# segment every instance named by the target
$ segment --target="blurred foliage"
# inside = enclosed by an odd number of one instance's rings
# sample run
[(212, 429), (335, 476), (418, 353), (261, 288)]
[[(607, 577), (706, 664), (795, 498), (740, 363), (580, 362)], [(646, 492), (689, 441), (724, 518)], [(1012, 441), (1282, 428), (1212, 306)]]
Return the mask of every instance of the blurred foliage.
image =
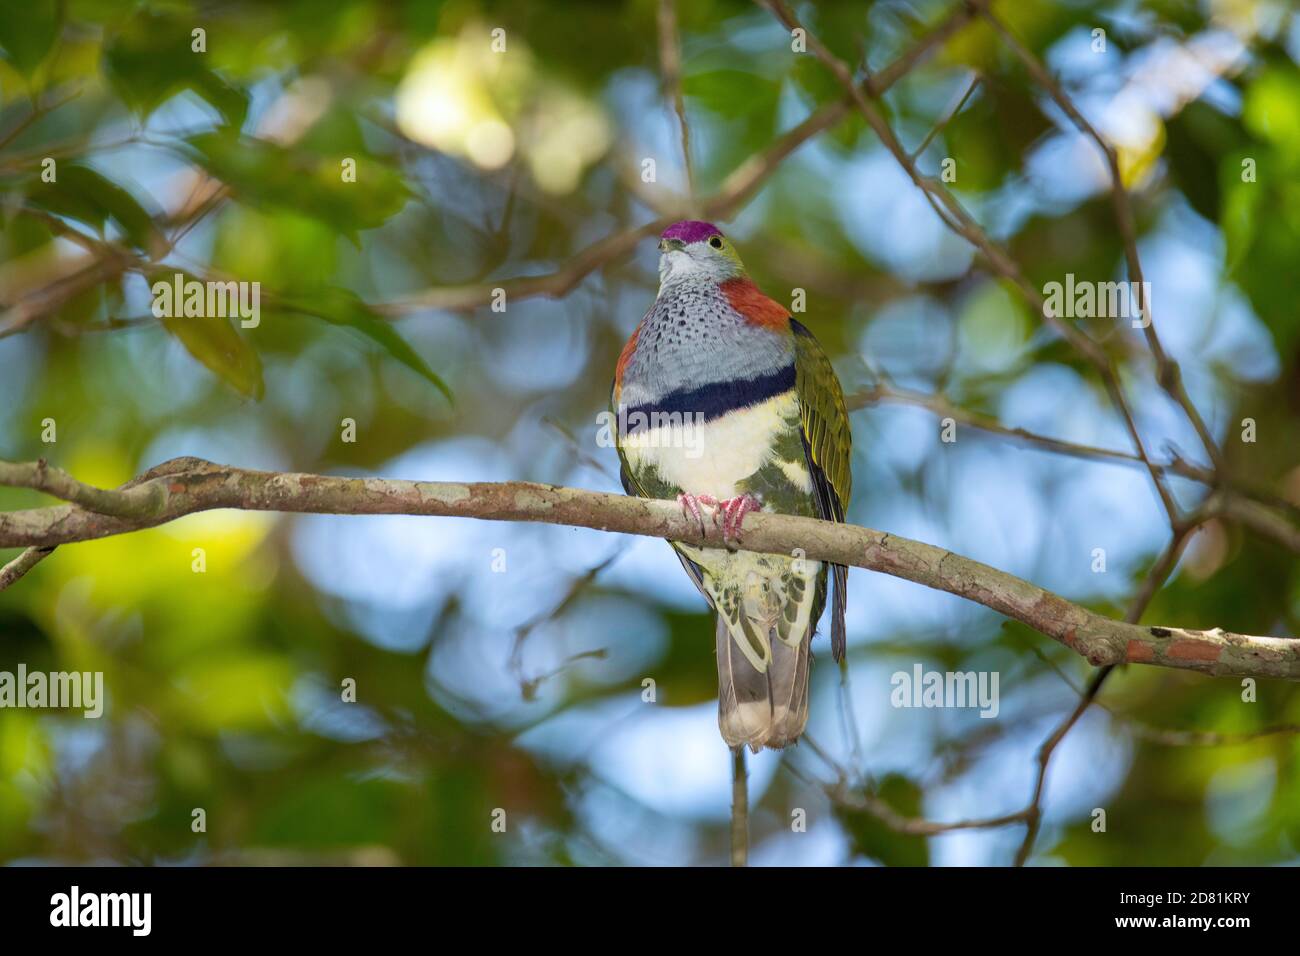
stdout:
[[(854, 852), (891, 866), (926, 866), (930, 860), (925, 838), (901, 834), (884, 823), (873, 814), (860, 810), (837, 808), (837, 812), (843, 821), (850, 835)], [(878, 782), (878, 794), (895, 812), (905, 817), (923, 816), (923, 791), (916, 783), (901, 775), (891, 774)]]
[[(654, 243), (603, 263), (568, 295), (449, 310), (399, 304), (439, 290), (549, 273), (604, 236), (648, 222), (686, 193), (678, 129), (660, 74), (656, 4), (344, 0), (333, 3), (30, 0), (0, 5), (0, 458), (50, 459), (83, 480), (110, 487), (169, 456), (189, 453), (254, 467), (456, 480), (522, 478), (615, 489), (613, 452), (592, 439), (619, 349), (655, 292)], [(431, 864), (720, 862), (727, 842), (725, 758), (713, 727), (712, 627), (700, 602), (662, 584), (681, 573), (666, 547), (637, 549), (586, 580), (616, 539), (561, 530), (222, 513), (60, 550), (0, 597), (0, 670), (103, 670), (111, 706), (99, 722), (48, 712), (0, 710), (0, 860)], [(1274, 0), (1029, 2), (997, 4), (1005, 20), (1119, 146), (1161, 331), (1223, 446), (1229, 474), (1296, 506), (1300, 492), (1300, 15)], [(1129, 447), (1095, 372), (945, 232), (855, 113), (790, 156), (728, 225), (757, 281), (779, 299), (805, 288), (811, 325), (853, 392), (880, 371), (981, 413), (1088, 444)], [(1249, 705), (1236, 682), (1129, 667), (1057, 755), (1036, 859), (1074, 864), (1276, 864), (1300, 857), (1300, 765), (1294, 733), (1223, 746), (1167, 746), (1134, 731), (1139, 725), (1238, 734), (1300, 720), (1300, 697), (1284, 682), (1262, 681)], [(895, 812), (943, 820), (1019, 810), (1031, 790), (1034, 752), (1088, 676), (1076, 655), (990, 613), (855, 573), (850, 642), (864, 775)], [(965, 551), (1118, 617), (1168, 537), (1162, 513), (1140, 469), (1041, 454), (974, 431), (945, 446), (929, 413), (888, 404), (855, 413), (855, 520)], [(883, 109), (907, 148), (917, 148), (976, 74), (980, 88), (917, 158), (927, 174), (958, 158), (957, 193), (1035, 283), (1121, 278), (1124, 249), (1095, 159), (991, 28), (968, 26), (887, 93)], [(761, 10), (738, 0), (677, 4), (696, 196), (711, 196), (743, 162), (843, 90)], [(755, 764), (753, 834), (760, 862), (1006, 863), (1022, 828), (924, 838), (899, 835), (868, 813), (831, 806), (818, 784), (835, 773), (803, 747)], [(1300, 617), (1297, 556), (1232, 522), (1213, 521), (1143, 619), (1294, 637)], [(881, 69), (948, 13), (942, 1), (836, 2), (802, 6), (803, 20), (846, 61)], [(1000, 720), (888, 708), (889, 672), (915, 663), (1002, 673)], [(1197, 443), (1156, 389), (1150, 360), (1107, 320), (1081, 320), (1118, 361), (1154, 456), (1200, 458)], [(261, 320), (154, 318), (148, 286), (173, 277), (261, 282)], [(812, 735), (848, 765), (837, 674), (817, 671)], [(498, 542), (513, 564), (499, 584), (482, 580)], [(40, 495), (0, 488), (0, 509), (39, 506)], [(1104, 582), (1088, 570), (1098, 543), (1111, 555)], [(1178, 481), (1179, 502), (1191, 507), (1205, 489)], [(17, 329), (18, 306), (37, 297), (40, 313)], [(809, 834), (790, 834), (792, 810), (807, 810)], [(1257, 421), (1258, 442), (1239, 441), (1241, 419)], [(642, 158), (656, 158), (658, 181), (640, 182)], [(641, 704), (646, 674), (656, 681), (655, 708)], [(356, 681), (358, 704), (339, 703), (344, 680)], [(1107, 835), (1092, 830), (1095, 806), (1108, 810)]]

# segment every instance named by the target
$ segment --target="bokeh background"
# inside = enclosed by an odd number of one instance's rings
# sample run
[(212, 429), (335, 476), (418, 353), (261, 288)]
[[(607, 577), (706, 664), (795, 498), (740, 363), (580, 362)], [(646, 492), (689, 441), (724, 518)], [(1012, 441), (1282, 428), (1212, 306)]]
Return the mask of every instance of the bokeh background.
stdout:
[[(692, 158), (688, 179), (654, 3), (28, 1), (0, 6), (0, 458), (47, 458), (83, 480), (109, 487), (178, 454), (250, 467), (439, 480), (534, 480), (617, 491), (615, 453), (595, 440), (617, 353), (656, 292), (654, 239), (627, 242), (557, 297), (513, 293), (498, 313), (475, 290), (560, 269), (593, 245), (717, 195), (738, 168), (843, 91), (763, 8), (720, 0), (677, 4), (681, 83)], [(133, 863), (698, 864), (727, 859), (728, 755), (716, 729), (712, 622), (663, 542), (553, 526), (396, 517), (293, 517), (218, 511), (131, 536), (63, 547), (0, 597), (0, 669), (103, 670), (109, 709), (97, 722), (57, 712), (0, 711), (0, 861)], [(932, 409), (870, 396), (883, 381), (1067, 442), (1131, 451), (1130, 441), (1094, 370), (944, 225), (858, 114), (851, 112), (798, 148), (720, 219), (760, 284), (780, 302), (805, 289), (806, 315), (857, 403), (851, 521), (952, 548), (1119, 617), (1171, 536), (1147, 472), (1131, 462), (1085, 460), (963, 425), (948, 444)], [(1300, 505), (1300, 16), (1286, 0), (1029, 1), (994, 7), (1120, 152), (1159, 331), (1236, 479)], [(751, 760), (753, 862), (763, 864), (1007, 864), (1024, 826), (907, 837), (826, 790), (838, 775), (905, 814), (944, 822), (1017, 811), (1030, 799), (1038, 745), (1073, 707), (1090, 668), (1066, 649), (981, 607), (878, 574), (850, 572), (848, 690), (819, 638), (809, 745)], [(1300, 861), (1300, 766), (1294, 732), (1206, 742), (1164, 730), (1240, 735), (1300, 722), (1300, 697), (1287, 682), (1262, 680), (1249, 704), (1238, 681), (1132, 666), (1115, 675), (1055, 755), (1044, 794), (1044, 826), (1030, 861), (1043, 864), (1274, 864)], [(882, 97), (888, 121), (927, 174), (956, 158), (955, 194), (1035, 284), (1125, 278), (1104, 163), (986, 24), (972, 24), (939, 46)], [(1290, 637), (1300, 623), (1300, 564), (1276, 539), (1219, 518), (1199, 531), (1143, 620)], [(800, 4), (802, 21), (844, 60), (881, 69), (952, 11), (939, 0)], [(1113, 356), (1152, 458), (1205, 462), (1196, 434), (1160, 389), (1141, 339), (1111, 319), (1081, 323)], [(160, 322), (149, 313), (151, 274), (260, 281), (262, 323)], [(1000, 714), (890, 707), (890, 675), (914, 666), (1000, 673)], [(0, 489), (4, 510), (48, 503), (37, 493)], [(1194, 509), (1206, 486), (1171, 478), (1179, 505)], [(923, 143), (978, 76), (960, 112)], [(57, 184), (40, 182), (42, 158), (57, 160)], [(344, 679), (356, 680), (358, 702), (339, 700)], [(206, 833), (191, 831), (192, 809), (207, 811)]]

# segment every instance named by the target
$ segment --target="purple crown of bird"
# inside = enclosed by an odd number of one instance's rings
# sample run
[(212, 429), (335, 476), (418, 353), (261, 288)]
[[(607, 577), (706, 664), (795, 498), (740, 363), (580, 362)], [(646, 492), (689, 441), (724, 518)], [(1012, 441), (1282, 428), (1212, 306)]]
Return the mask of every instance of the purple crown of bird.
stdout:
[(623, 487), (628, 494), (676, 501), (703, 529), (706, 518), (722, 528), (725, 549), (670, 541), (685, 570), (715, 612), (720, 731), (729, 748), (782, 748), (798, 740), (807, 724), (812, 641), (833, 582), (831, 645), (835, 660), (843, 660), (847, 569), (801, 557), (744, 551), (742, 524), (747, 513), (760, 510), (843, 522), (851, 488), (851, 436), (841, 388), (827, 356), (810, 331), (754, 284), (731, 241), (712, 223), (685, 220), (669, 227), (660, 236), (659, 291), (618, 359), (612, 391)]

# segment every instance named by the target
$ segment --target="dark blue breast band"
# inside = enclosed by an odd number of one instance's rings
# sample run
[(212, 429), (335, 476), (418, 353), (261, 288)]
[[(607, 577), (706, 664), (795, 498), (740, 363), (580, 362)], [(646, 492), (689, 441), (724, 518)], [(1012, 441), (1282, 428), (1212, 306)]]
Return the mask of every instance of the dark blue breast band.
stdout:
[(653, 426), (655, 415), (673, 415), (697, 423), (708, 422), (734, 411), (754, 405), (790, 391), (795, 387), (796, 378), (795, 365), (791, 364), (774, 372), (754, 378), (735, 381), (713, 383), (694, 389), (671, 392), (653, 402), (619, 410), (621, 434), (633, 434)]

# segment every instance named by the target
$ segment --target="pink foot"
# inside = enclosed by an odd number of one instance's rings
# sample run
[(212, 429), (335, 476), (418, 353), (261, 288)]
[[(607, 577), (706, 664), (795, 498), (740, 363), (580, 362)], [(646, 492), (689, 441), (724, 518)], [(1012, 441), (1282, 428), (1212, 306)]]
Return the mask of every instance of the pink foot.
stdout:
[(706, 528), (701, 508), (702, 504), (713, 509), (720, 507), (717, 499), (709, 495), (694, 495), (686, 493), (677, 495), (677, 500), (683, 511), (689, 517), (693, 517), (699, 525), (701, 534), (706, 534)]
[(762, 504), (753, 494), (746, 494), (718, 502), (714, 517), (716, 522), (718, 514), (723, 515), (723, 524), (724, 540), (733, 547), (737, 547), (741, 544), (743, 519), (748, 513), (762, 511)]

